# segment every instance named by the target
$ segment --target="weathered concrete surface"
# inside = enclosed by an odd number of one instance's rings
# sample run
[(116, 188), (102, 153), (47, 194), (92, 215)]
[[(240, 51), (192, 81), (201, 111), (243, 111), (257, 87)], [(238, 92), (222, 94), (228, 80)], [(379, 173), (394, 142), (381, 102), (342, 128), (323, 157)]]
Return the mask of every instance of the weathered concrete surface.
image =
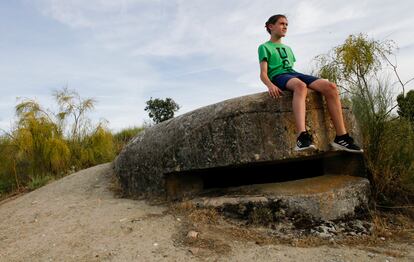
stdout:
[[(295, 159), (331, 150), (329, 145), (335, 134), (333, 127), (321, 96), (315, 92), (309, 91), (307, 101), (306, 125), (312, 132), (315, 144), (320, 151), (314, 152), (300, 153), (293, 151), (296, 141), (294, 121), (291, 104), (292, 96), (290, 92), (285, 92), (283, 97), (277, 100), (272, 99), (266, 92), (231, 99), (195, 110), (164, 122), (147, 129), (134, 138), (122, 151), (115, 161), (115, 171), (119, 178), (124, 191), (127, 195), (136, 196), (145, 193), (165, 194), (165, 177), (173, 173), (178, 174), (183, 171), (200, 170), (219, 167), (236, 166), (247, 164)], [(359, 141), (358, 133), (354, 124), (353, 118), (348, 108), (343, 107), (345, 123), (349, 132)], [(199, 190), (200, 183), (195, 183), (195, 191)]]
[[(252, 185), (226, 189), (221, 192), (221, 196), (215, 196), (201, 197), (193, 199), (192, 203), (199, 207), (210, 207), (231, 210), (242, 213), (238, 215), (249, 216), (242, 212), (248, 212), (248, 206), (259, 206), (283, 208), (287, 215), (298, 213), (317, 219), (324, 220), (333, 220), (349, 216), (353, 216), (356, 209), (367, 207), (370, 193), (369, 181), (365, 178), (342, 175), (326, 175), (317, 177), (279, 183), (273, 183)], [(271, 210), (274, 212), (280, 211), (278, 210)]]

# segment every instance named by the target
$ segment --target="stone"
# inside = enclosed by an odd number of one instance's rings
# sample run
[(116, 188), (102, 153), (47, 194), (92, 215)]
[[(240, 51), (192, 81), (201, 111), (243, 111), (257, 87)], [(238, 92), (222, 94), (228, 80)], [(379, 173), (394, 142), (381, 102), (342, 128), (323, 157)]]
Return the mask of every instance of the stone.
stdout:
[[(136, 197), (144, 195), (167, 195), (173, 199), (197, 195), (208, 187), (209, 183), (219, 183), (225, 180), (226, 175), (236, 168), (247, 166), (252, 174), (247, 175), (251, 178), (261, 179), (255, 173), (255, 166), (271, 164), (275, 166), (274, 172), (270, 177), (290, 176), (289, 172), (277, 166), (292, 162), (292, 167), (300, 167), (302, 160), (320, 159), (308, 169), (310, 176), (329, 174), (354, 175), (363, 176), (363, 159), (361, 155), (336, 153), (332, 151), (329, 145), (336, 135), (321, 94), (309, 90), (307, 98), (306, 125), (311, 131), (318, 150), (310, 152), (297, 152), (293, 150), (296, 142), (295, 124), (291, 106), (292, 98), (291, 92), (285, 92), (281, 98), (275, 100), (266, 92), (239, 97), (227, 100), (192, 111), (145, 129), (128, 143), (114, 161), (114, 168), (125, 196)], [(349, 109), (343, 106), (345, 125), (357, 142), (361, 142), (353, 116)], [(231, 183), (238, 179), (229, 178), (227, 183)], [(216, 174), (212, 181), (205, 181)], [(311, 160), (305, 165), (312, 165)], [(235, 171), (236, 175), (242, 171)]]
[(329, 239), (333, 236), (332, 235), (328, 233), (325, 233), (321, 232), (323, 233), (317, 233), (317, 236), (324, 239)]
[(200, 252), (200, 248), (194, 247), (190, 248), (189, 247), (189, 252), (194, 255), (196, 255)]
[(329, 234), (333, 233), (335, 234), (337, 232), (334, 226), (332, 226), (320, 225), (317, 229), (319, 232), (324, 233), (329, 233)]
[(187, 237), (191, 239), (194, 239), (198, 237), (199, 233), (195, 231), (190, 231), (187, 233)]
[(367, 233), (367, 230), (363, 224), (362, 221), (359, 220), (355, 220), (350, 223), (352, 229), (359, 233)]

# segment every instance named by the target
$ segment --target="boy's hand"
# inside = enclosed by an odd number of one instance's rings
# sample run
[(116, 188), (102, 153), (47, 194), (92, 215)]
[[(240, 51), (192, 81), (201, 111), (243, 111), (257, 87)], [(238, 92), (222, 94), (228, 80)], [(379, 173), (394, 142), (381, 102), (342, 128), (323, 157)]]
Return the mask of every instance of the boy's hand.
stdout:
[(278, 97), (282, 96), (282, 90), (277, 87), (278, 86), (273, 85), (268, 87), (270, 96), (274, 98), (280, 98)]

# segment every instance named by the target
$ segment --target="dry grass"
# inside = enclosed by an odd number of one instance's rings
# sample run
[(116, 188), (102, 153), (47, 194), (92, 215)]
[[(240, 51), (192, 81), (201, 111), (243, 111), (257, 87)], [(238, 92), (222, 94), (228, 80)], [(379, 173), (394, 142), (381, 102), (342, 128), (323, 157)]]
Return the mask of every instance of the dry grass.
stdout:
[[(216, 234), (212, 228), (217, 228), (219, 217), (218, 213), (213, 209), (196, 209), (190, 202), (173, 203), (169, 206), (168, 213), (176, 217), (182, 221), (177, 233), (174, 237), (174, 241), (176, 245), (187, 247), (195, 256), (207, 256), (212, 253), (225, 255), (231, 252), (231, 247), (221, 236)], [(195, 238), (188, 237), (187, 235), (189, 231), (195, 231), (200, 234)]]
[(382, 213), (376, 212), (378, 213), (373, 214), (372, 218), (374, 229), (373, 236), (378, 238), (382, 237), (391, 239), (395, 241), (405, 241), (408, 239), (413, 239), (414, 234), (414, 222), (411, 217), (406, 216), (405, 214), (399, 213)]
[(217, 211), (214, 209), (197, 209), (189, 213), (188, 217), (193, 224), (217, 224), (219, 219), (219, 215)]
[[(235, 241), (253, 242), (259, 245), (289, 245), (299, 247), (316, 247), (324, 245), (329, 246), (345, 246), (361, 248), (369, 251), (376, 250), (375, 252), (394, 257), (402, 257), (405, 252), (402, 250), (395, 250), (389, 247), (391, 244), (412, 242), (413, 238), (414, 221), (409, 217), (402, 214), (377, 212), (370, 214), (369, 219), (373, 225), (373, 231), (371, 235), (353, 236), (344, 235), (339, 234), (331, 239), (324, 239), (313, 235), (298, 233), (299, 231), (288, 232), (285, 236), (277, 235), (268, 227), (261, 226), (256, 224), (250, 224), (246, 221), (235, 220), (225, 217), (214, 209), (199, 209), (195, 207), (189, 202), (183, 202), (171, 206), (169, 210), (170, 214), (174, 214), (182, 217), (184, 223), (180, 231), (180, 243), (185, 246), (190, 247), (196, 247), (211, 252), (223, 254), (230, 252), (231, 248), (227, 243), (231, 243)], [(186, 235), (191, 229), (200, 233), (199, 238), (191, 240), (187, 239)]]

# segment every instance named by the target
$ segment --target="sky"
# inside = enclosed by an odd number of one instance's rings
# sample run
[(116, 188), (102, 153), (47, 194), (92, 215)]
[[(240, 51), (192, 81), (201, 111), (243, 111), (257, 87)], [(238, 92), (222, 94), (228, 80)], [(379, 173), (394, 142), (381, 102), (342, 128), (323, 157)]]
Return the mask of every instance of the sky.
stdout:
[[(146, 101), (152, 98), (173, 98), (180, 106), (179, 115), (201, 107), (235, 97), (266, 91), (268, 90), (259, 79), (259, 65), (256, 48), (270, 39), (264, 27), (265, 21), (272, 15), (280, 13), (288, 16), (289, 26), (287, 37), (282, 41), (293, 49), (296, 59), (295, 70), (305, 73), (313, 72), (315, 56), (326, 53), (334, 47), (343, 43), (349, 35), (363, 33), (376, 40), (393, 40), (398, 47), (396, 58), (399, 73), (403, 81), (414, 77), (414, 15), (414, 0), (350, 0), (346, 1), (318, 0), (297, 1), (251, 0), (89, 0), (0, 0), (0, 129), (9, 131), (16, 120), (14, 110), (17, 103), (26, 98), (34, 99), (46, 108), (57, 110), (51, 93), (64, 87), (75, 90), (84, 98), (93, 98), (97, 101), (95, 109), (88, 115), (95, 122), (106, 120), (110, 129), (115, 132), (128, 127), (139, 126), (149, 121), (148, 114), (144, 110)], [(414, 88), (414, 81), (408, 85), (408, 89)]]

